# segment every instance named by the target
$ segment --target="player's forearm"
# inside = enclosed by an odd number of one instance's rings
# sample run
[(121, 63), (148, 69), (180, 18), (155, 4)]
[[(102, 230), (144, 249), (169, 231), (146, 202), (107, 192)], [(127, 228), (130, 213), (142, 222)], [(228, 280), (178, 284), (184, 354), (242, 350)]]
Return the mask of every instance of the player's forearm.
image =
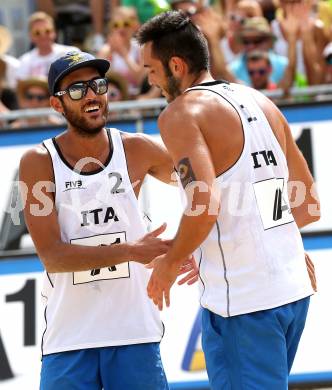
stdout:
[(292, 207), (292, 213), (295, 220), (299, 228), (301, 228), (311, 223), (318, 221), (320, 218), (320, 202), (315, 187), (312, 183), (311, 186), (307, 185), (306, 188), (310, 188), (310, 190), (306, 192), (305, 198), (301, 204), (297, 205), (297, 207)]
[(108, 267), (122, 263), (130, 260), (134, 260), (135, 255), (132, 244), (126, 243), (104, 246), (87, 246), (68, 244), (70, 243), (57, 242), (52, 247), (38, 251), (38, 253), (47, 271), (52, 273), (57, 272), (72, 272), (89, 270), (91, 269)]
[[(320, 203), (318, 195), (316, 191), (316, 187), (310, 179), (311, 178), (306, 177), (306, 181), (302, 178), (301, 182), (305, 184), (305, 195), (302, 201), (298, 205), (295, 198), (291, 208), (293, 216), (298, 227), (301, 228), (320, 219)], [(310, 173), (306, 174), (310, 176)]]
[(211, 230), (217, 219), (217, 215), (212, 215), (205, 214), (198, 216), (189, 216), (185, 215), (182, 217), (178, 231), (173, 241), (170, 249), (167, 253), (167, 256), (170, 262), (179, 264), (180, 265), (182, 261), (193, 253), (202, 243), (206, 238)]
[(311, 223), (318, 221), (320, 218), (320, 213), (319, 204), (313, 204), (309, 206), (311, 207), (302, 207), (300, 206), (292, 209), (292, 213), (295, 221), (298, 227), (301, 228)]
[(179, 263), (193, 253), (201, 244), (205, 240), (212, 228), (219, 214), (220, 206), (220, 188), (215, 181), (215, 172), (206, 173), (204, 177), (198, 172), (198, 179), (186, 185), (182, 177), (182, 185), (184, 186), (187, 200), (187, 206), (182, 216), (176, 236), (171, 245), (170, 249), (167, 253), (170, 262)]

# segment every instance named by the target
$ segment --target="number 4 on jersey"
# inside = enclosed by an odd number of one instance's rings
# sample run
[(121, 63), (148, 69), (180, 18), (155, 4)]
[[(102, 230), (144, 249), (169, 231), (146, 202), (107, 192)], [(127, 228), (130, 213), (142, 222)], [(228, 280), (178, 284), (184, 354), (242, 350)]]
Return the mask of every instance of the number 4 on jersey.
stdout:
[(258, 210), (265, 230), (286, 224), (294, 221), (294, 219), (290, 209), (287, 191), (287, 187), (285, 184), (284, 178), (272, 178), (264, 181), (257, 182), (253, 184)]
[(284, 211), (288, 211), (290, 213), (291, 211), (287, 202), (284, 200), (282, 192), (280, 188), (278, 188), (277, 190), (276, 188), (275, 196), (273, 212), (273, 220), (276, 221), (282, 219), (283, 213)]

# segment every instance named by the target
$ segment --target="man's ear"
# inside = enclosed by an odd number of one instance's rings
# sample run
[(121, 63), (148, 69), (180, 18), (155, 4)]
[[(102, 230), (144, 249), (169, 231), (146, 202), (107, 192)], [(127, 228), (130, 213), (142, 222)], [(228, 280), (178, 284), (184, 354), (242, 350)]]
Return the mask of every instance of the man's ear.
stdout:
[(62, 103), (59, 97), (51, 96), (50, 99), (50, 106), (57, 112), (63, 115), (64, 112)]
[(182, 77), (187, 69), (187, 65), (182, 58), (175, 56), (173, 56), (169, 61), (169, 67), (172, 72), (173, 75), (178, 77)]

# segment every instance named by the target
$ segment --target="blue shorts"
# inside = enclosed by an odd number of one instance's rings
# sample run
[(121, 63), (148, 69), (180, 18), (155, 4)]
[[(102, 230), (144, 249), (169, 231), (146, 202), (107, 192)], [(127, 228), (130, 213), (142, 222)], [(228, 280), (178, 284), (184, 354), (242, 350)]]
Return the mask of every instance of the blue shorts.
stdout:
[(99, 348), (95, 348), (50, 354), (43, 356), (41, 372), (40, 390), (155, 390), (169, 390), (160, 355), (159, 343), (146, 343), (133, 345)]
[(275, 308), (232, 317), (224, 318), (204, 308), (202, 316), (202, 344), (205, 355), (207, 369), (211, 390), (288, 390), (288, 377), (306, 320), (310, 297), (292, 303)]

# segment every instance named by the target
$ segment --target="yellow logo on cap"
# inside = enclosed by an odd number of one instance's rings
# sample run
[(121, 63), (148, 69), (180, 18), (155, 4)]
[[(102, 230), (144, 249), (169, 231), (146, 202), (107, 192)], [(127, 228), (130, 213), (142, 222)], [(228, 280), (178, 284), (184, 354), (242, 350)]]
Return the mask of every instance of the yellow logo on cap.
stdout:
[(79, 52), (75, 53), (74, 53), (66, 58), (68, 59), (68, 60), (71, 66), (72, 65), (78, 63), (84, 60), (84, 56)]

